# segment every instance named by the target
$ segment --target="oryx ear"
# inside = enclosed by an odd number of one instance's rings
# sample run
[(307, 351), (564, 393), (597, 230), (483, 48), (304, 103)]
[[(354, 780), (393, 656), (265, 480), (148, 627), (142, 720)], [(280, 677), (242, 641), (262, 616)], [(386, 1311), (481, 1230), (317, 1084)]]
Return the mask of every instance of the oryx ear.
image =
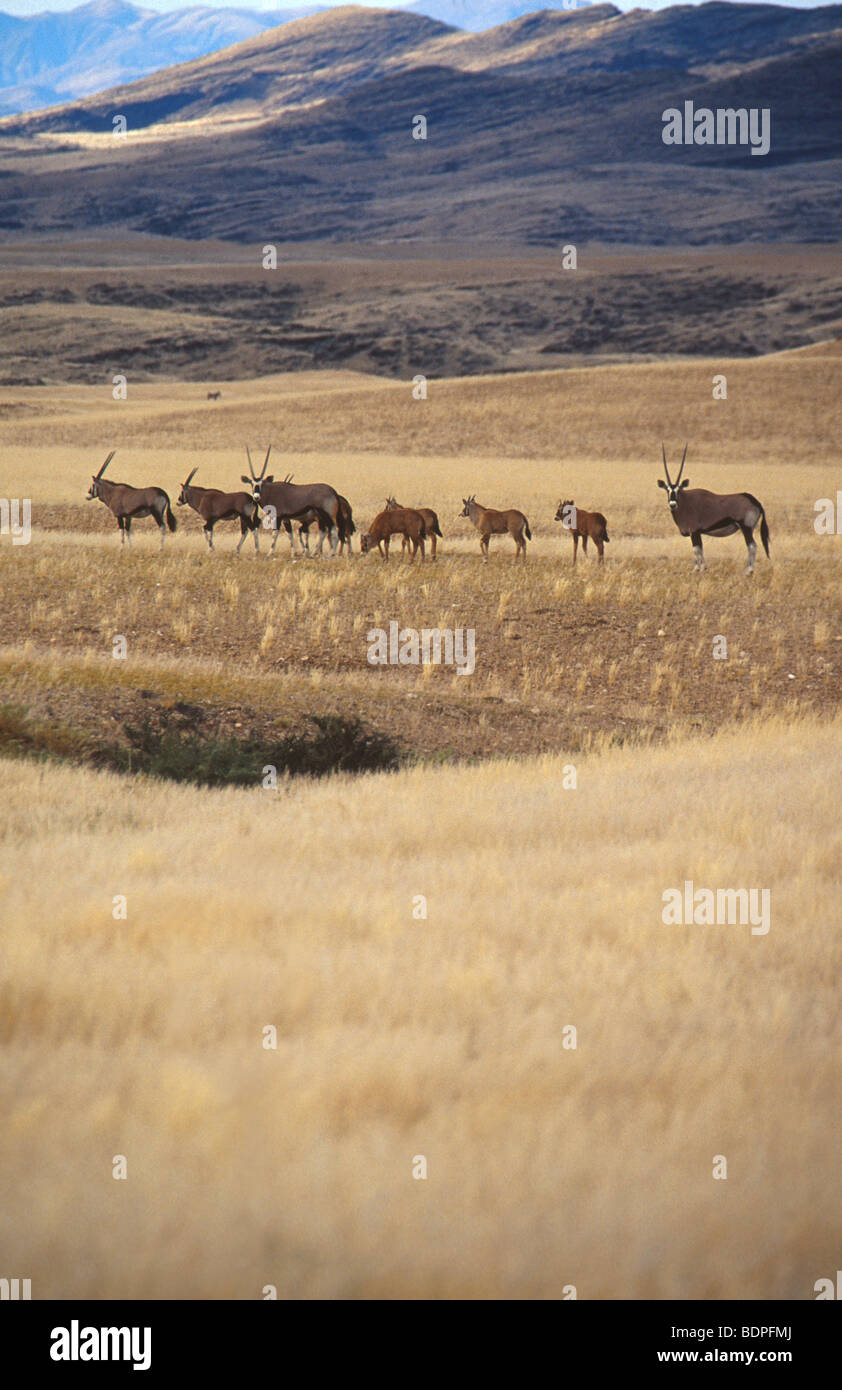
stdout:
[(269, 475), (261, 478), (261, 482), (264, 484), (271, 484), (274, 480), (274, 475)]
[(689, 487), (690, 479), (685, 479), (680, 484), (681, 488), (685, 488)]
[(662, 479), (658, 479), (657, 482), (659, 487), (665, 490), (667, 489), (667, 484)]
[(250, 486), (252, 481), (253, 480), (245, 475), (241, 475), (241, 480), (245, 483)]

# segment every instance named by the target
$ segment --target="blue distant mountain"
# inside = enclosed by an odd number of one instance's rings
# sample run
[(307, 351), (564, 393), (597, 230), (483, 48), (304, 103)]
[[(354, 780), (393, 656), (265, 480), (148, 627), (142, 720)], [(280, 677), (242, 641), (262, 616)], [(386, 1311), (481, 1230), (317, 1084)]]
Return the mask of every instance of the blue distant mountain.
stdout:
[[(162, 13), (120, 0), (92, 0), (71, 10), (24, 18), (0, 12), (0, 116), (57, 105), (144, 77), (167, 67), (200, 58), (263, 33), (283, 23), (324, 11), (324, 4), (282, 5), (270, 11), (233, 7), (199, 6)], [(536, 0), (412, 0), (408, 4), (395, 6), (466, 30), (481, 31), (521, 17), (537, 9)], [(561, 10), (586, 7), (588, 0), (551, 0), (540, 8)]]
[(318, 12), (323, 7), (317, 4), (273, 12), (204, 6), (164, 13), (148, 10), (121, 0), (92, 0), (70, 11), (39, 14), (27, 19), (0, 12), (0, 115), (35, 109), (82, 97), (175, 64), (190, 61), (263, 33), (281, 23)]

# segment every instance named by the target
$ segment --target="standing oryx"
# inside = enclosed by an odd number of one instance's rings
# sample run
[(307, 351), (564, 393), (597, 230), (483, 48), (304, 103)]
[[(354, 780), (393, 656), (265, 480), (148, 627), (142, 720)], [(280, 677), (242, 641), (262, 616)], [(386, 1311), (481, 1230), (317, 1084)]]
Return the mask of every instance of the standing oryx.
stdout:
[(249, 530), (253, 533), (255, 551), (259, 552), (258, 531), (258, 506), (250, 495), (243, 491), (229, 493), (214, 489), (192, 485), (192, 480), (198, 470), (196, 466), (181, 487), (177, 505), (188, 505), (193, 508), (204, 522), (203, 532), (208, 542), (209, 550), (213, 550), (213, 530), (218, 521), (240, 519), (241, 538), (235, 549), (239, 552)]
[[(311, 509), (296, 519), (298, 525), (299, 539), (307, 557), (311, 558), (309, 543), (309, 531), (312, 524), (317, 522), (319, 529), (319, 541), (316, 554), (321, 555), (325, 536), (329, 529), (329, 522), (325, 515)], [(351, 505), (347, 498), (338, 493), (343, 523), (343, 534), (340, 542), (339, 553), (343, 553), (347, 544), (348, 554), (353, 554), (351, 537), (356, 531)], [(285, 518), (282, 524), (290, 540), (291, 550), (294, 554), (294, 544), (292, 534), (292, 520)], [(293, 475), (288, 473), (283, 482), (288, 483), (292, 481)]]
[[(437, 538), (443, 538), (436, 512), (429, 508), (420, 507), (416, 509), (424, 519), (427, 537), (431, 544), (431, 559), (436, 559)], [(389, 497), (386, 501), (386, 509), (404, 510), (403, 506), (393, 497)], [(402, 541), (402, 550), (406, 549), (407, 541), (405, 536)]]
[(604, 544), (611, 542), (607, 534), (607, 522), (605, 516), (598, 512), (590, 512), (577, 508), (572, 499), (559, 500), (556, 514), (554, 519), (561, 522), (572, 534), (574, 546), (573, 560), (575, 565), (577, 558), (578, 540), (582, 539), (583, 553), (587, 554), (588, 539), (593, 539), (598, 555), (598, 563), (602, 564), (604, 556)]
[(668, 503), (675, 523), (682, 535), (691, 537), (694, 551), (695, 568), (701, 570), (705, 568), (702, 543), (703, 534), (718, 537), (733, 535), (738, 529), (742, 533), (748, 552), (747, 574), (753, 573), (756, 550), (753, 531), (759, 520), (761, 540), (767, 557), (769, 557), (769, 530), (763, 506), (752, 494), (744, 493), (722, 495), (699, 489), (686, 490), (689, 486), (689, 479), (681, 480), (687, 451), (686, 444), (677, 478), (674, 482), (670, 479), (663, 442), (662, 451), (666, 482), (658, 479), (658, 485), (666, 491)]
[[(330, 537), (331, 556), (335, 555), (339, 541), (345, 537), (342, 509), (339, 496), (331, 486), (319, 483), (300, 485), (290, 481), (276, 482), (273, 475), (265, 476), (272, 445), (269, 445), (260, 475), (255, 474), (248, 445), (246, 449), (251, 477), (242, 476), (242, 481), (251, 486), (253, 499), (268, 515), (273, 523), (274, 535), (271, 548), (274, 552), (280, 530), (285, 520), (301, 520), (306, 513), (313, 513), (314, 518), (324, 523)], [(323, 533), (316, 553), (320, 555), (323, 542)]]
[(172, 510), (168, 494), (159, 487), (136, 488), (128, 484), (115, 482), (102, 477), (116, 450), (112, 450), (96, 475), (92, 476), (92, 483), (87, 496), (88, 501), (97, 498), (105, 503), (116, 518), (121, 534), (121, 547), (127, 539), (131, 548), (131, 524), (133, 519), (154, 516), (160, 531), (161, 545), (163, 549), (167, 525), (172, 533), (176, 530), (177, 522)]
[(526, 538), (533, 539), (526, 516), (517, 509), (497, 510), (484, 507), (476, 501), (475, 496), (463, 499), (463, 509), (460, 516), (469, 518), (480, 533), (480, 543), (483, 560), (487, 563), (489, 539), (492, 534), (510, 534), (516, 545), (515, 561), (520, 554), (526, 560)]

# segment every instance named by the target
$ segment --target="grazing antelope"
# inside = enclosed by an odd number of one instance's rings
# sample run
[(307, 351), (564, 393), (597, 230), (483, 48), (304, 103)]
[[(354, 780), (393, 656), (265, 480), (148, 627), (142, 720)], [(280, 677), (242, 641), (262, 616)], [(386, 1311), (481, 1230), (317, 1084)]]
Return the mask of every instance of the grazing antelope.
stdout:
[(167, 526), (172, 533), (177, 529), (177, 522), (172, 510), (168, 494), (159, 487), (136, 488), (127, 484), (114, 482), (102, 477), (116, 450), (112, 450), (96, 475), (92, 475), (92, 483), (87, 495), (88, 501), (97, 498), (105, 503), (116, 518), (121, 534), (121, 547), (127, 540), (131, 548), (131, 524), (134, 519), (153, 516), (160, 530), (161, 548), (163, 548)]
[(249, 531), (253, 533), (255, 552), (259, 552), (258, 529), (258, 507), (249, 493), (242, 491), (233, 493), (192, 485), (192, 480), (198, 470), (194, 468), (182, 485), (177, 505), (189, 505), (204, 522), (203, 532), (208, 542), (209, 549), (213, 550), (213, 530), (218, 521), (240, 519), (241, 538), (235, 549), (238, 554)]
[[(273, 555), (284, 520), (302, 520), (306, 513), (312, 512), (317, 520), (325, 522), (325, 529), (330, 537), (331, 556), (336, 554), (338, 541), (344, 539), (344, 523), (338, 493), (327, 484), (295, 484), (288, 479), (277, 483), (272, 475), (265, 475), (271, 450), (269, 445), (260, 475), (255, 474), (248, 445), (246, 449), (251, 477), (242, 476), (242, 481), (251, 487), (253, 499), (261, 508), (270, 512), (273, 523), (274, 534), (271, 549)], [(321, 555), (324, 536), (322, 532), (316, 554)], [(290, 537), (294, 552), (293, 532), (290, 528)], [(304, 550), (299, 538), (302, 555)]]
[[(432, 509), (420, 507), (416, 509), (424, 519), (427, 537), (431, 540), (431, 560), (436, 558), (437, 537), (442, 538), (441, 532), (437, 515)], [(386, 509), (404, 509), (392, 496), (386, 500)], [(402, 551), (406, 546), (407, 542), (405, 536), (402, 541)]]
[(376, 545), (385, 561), (388, 561), (390, 540), (393, 535), (399, 534), (404, 537), (404, 544), (409, 542), (411, 549), (409, 559), (411, 564), (420, 546), (422, 562), (424, 558), (426, 529), (424, 517), (419, 511), (407, 508), (399, 509), (387, 508), (376, 516), (367, 533), (361, 536), (360, 547), (364, 555)]
[(588, 540), (592, 539), (597, 549), (599, 563), (603, 563), (604, 544), (610, 542), (607, 532), (607, 521), (603, 514), (577, 509), (572, 499), (559, 501), (555, 521), (560, 521), (572, 534), (574, 546), (574, 565), (577, 558), (578, 540), (582, 539), (583, 553), (587, 553)]
[(210, 391), (207, 394), (207, 400), (216, 400), (220, 399), (222, 394), (220, 390)]
[(694, 569), (705, 569), (702, 541), (702, 535), (722, 537), (741, 531), (748, 550), (747, 574), (753, 573), (756, 551), (753, 532), (759, 520), (761, 540), (767, 557), (769, 557), (769, 530), (763, 506), (754, 496), (746, 492), (722, 495), (699, 489), (689, 490), (689, 479), (681, 480), (687, 451), (686, 444), (677, 478), (674, 482), (670, 479), (663, 442), (662, 451), (666, 482), (659, 478), (658, 485), (667, 492), (667, 500), (675, 523), (682, 535), (691, 537), (694, 553)]
[(510, 534), (516, 543), (515, 561), (522, 552), (524, 562), (526, 557), (526, 541), (524, 536), (531, 540), (532, 536), (527, 519), (523, 513), (515, 509), (510, 509), (503, 511), (486, 508), (476, 502), (475, 495), (463, 500), (463, 509), (460, 516), (469, 518), (480, 533), (481, 538), (480, 543), (484, 561), (488, 561), (488, 551), (489, 539), (492, 534)]

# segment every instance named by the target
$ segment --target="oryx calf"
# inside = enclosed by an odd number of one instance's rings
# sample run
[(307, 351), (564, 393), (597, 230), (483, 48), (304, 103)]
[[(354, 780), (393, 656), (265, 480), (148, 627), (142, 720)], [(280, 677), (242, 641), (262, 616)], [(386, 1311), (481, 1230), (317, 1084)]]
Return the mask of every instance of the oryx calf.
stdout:
[(753, 532), (759, 520), (761, 540), (767, 557), (769, 557), (769, 530), (763, 506), (751, 493), (742, 493), (721, 495), (701, 489), (689, 490), (689, 479), (681, 480), (687, 451), (686, 444), (677, 479), (673, 482), (669, 476), (665, 452), (662, 442), (662, 452), (666, 481), (659, 479), (658, 486), (666, 491), (668, 503), (674, 521), (682, 535), (691, 537), (694, 553), (694, 568), (702, 571), (705, 567), (702, 542), (702, 535), (718, 537), (730, 536), (740, 530), (746, 543), (748, 552), (747, 574), (753, 573), (756, 551)]
[(598, 563), (603, 563), (604, 553), (604, 544), (611, 542), (607, 534), (607, 521), (603, 514), (596, 512), (589, 512), (576, 507), (573, 499), (566, 499), (558, 503), (555, 521), (560, 521), (572, 534), (574, 546), (574, 566), (577, 559), (578, 540), (582, 539), (583, 553), (587, 554), (588, 539), (593, 539), (598, 555)]
[[(421, 514), (425, 523), (427, 537), (431, 544), (431, 558), (436, 559), (437, 538), (443, 538), (436, 512), (429, 508), (420, 507), (415, 509)], [(393, 497), (389, 497), (386, 501), (386, 509), (404, 510), (403, 506)], [(405, 536), (402, 542), (402, 550), (406, 548), (407, 542)]]
[(168, 494), (159, 487), (136, 488), (128, 484), (115, 482), (105, 479), (103, 475), (116, 450), (111, 451), (97, 474), (92, 476), (92, 482), (87, 495), (88, 501), (96, 498), (104, 502), (116, 518), (121, 534), (121, 547), (127, 540), (131, 548), (131, 523), (135, 519), (153, 516), (159, 528), (162, 549), (168, 526), (171, 533), (176, 530), (177, 522), (172, 510)]
[(253, 533), (255, 552), (259, 552), (258, 529), (258, 506), (250, 495), (243, 491), (229, 493), (214, 489), (191, 485), (198, 468), (194, 468), (182, 486), (177, 505), (189, 505), (204, 522), (203, 532), (208, 542), (209, 549), (213, 550), (213, 530), (218, 521), (239, 519), (242, 537), (236, 547), (238, 554), (249, 531)]
[(526, 556), (526, 539), (533, 539), (527, 518), (522, 512), (516, 509), (498, 510), (487, 508), (478, 503), (473, 495), (468, 498), (463, 498), (463, 509), (460, 516), (469, 518), (481, 535), (480, 543), (483, 560), (487, 562), (490, 535), (509, 534), (516, 543), (515, 561), (520, 554), (525, 562)]

